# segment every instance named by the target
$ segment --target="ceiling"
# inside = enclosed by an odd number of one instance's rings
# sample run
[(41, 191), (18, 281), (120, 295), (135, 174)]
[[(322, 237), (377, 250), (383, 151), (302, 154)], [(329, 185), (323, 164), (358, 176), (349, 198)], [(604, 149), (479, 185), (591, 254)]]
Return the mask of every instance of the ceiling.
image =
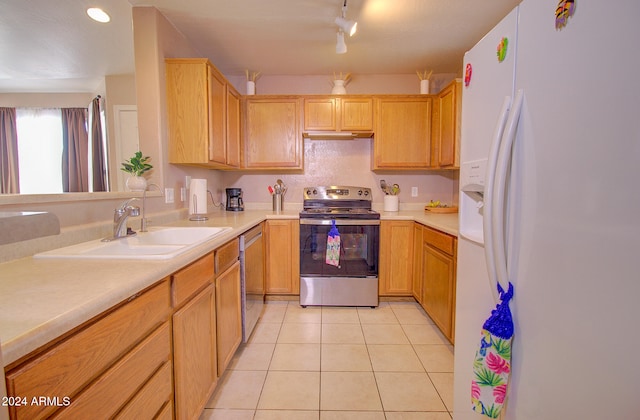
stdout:
[[(91, 91), (87, 87), (109, 74), (133, 73), (131, 6), (155, 6), (186, 36), (201, 55), (208, 58), (226, 75), (241, 75), (248, 69), (270, 75), (313, 75), (349, 72), (356, 74), (411, 74), (417, 71), (432, 70), (436, 73), (461, 73), (463, 53), (470, 48), (521, 0), (348, 0), (346, 18), (358, 21), (358, 33), (346, 39), (348, 53), (340, 55), (335, 53), (337, 27), (333, 21), (341, 12), (344, 0), (34, 0), (26, 1), (0, 0), (2, 11), (0, 19), (0, 91)], [(96, 5), (103, 7), (113, 17), (110, 24), (95, 23), (86, 17), (85, 8)]]

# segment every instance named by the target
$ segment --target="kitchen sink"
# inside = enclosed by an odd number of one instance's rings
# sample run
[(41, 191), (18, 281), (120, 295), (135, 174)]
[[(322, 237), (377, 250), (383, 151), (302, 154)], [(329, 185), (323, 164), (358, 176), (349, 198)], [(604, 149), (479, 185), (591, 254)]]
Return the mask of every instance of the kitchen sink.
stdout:
[(34, 255), (34, 258), (98, 259), (129, 259), (158, 260), (171, 259), (231, 229), (230, 227), (155, 227), (146, 232), (140, 232), (135, 235), (106, 242), (95, 240), (44, 252)]

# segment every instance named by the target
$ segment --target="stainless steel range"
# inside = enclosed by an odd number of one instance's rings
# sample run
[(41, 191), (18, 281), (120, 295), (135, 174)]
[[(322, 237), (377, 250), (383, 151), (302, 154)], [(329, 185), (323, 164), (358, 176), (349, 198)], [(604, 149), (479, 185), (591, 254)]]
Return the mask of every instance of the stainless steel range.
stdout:
[[(372, 196), (370, 188), (347, 186), (319, 186), (304, 188), (303, 210), (300, 214), (300, 305), (345, 306), (378, 306), (378, 265), (380, 214), (372, 210)], [(336, 229), (339, 239), (339, 248), (329, 259), (326, 250), (336, 246), (335, 237)]]

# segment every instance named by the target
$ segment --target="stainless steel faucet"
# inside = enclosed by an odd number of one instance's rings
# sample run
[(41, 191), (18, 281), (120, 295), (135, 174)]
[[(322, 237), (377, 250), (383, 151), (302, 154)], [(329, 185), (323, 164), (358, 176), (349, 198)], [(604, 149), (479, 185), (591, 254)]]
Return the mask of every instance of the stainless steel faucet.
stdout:
[(145, 216), (146, 200), (146, 192), (150, 190), (152, 186), (156, 187), (162, 196), (164, 195), (161, 189), (158, 185), (154, 183), (150, 183), (146, 189), (144, 190), (143, 195), (142, 214), (140, 228), (140, 232), (147, 232), (147, 229), (148, 221)]
[(122, 203), (114, 212), (113, 236), (102, 240), (106, 242), (126, 237), (131, 235), (127, 235), (126, 221), (128, 217), (133, 216), (135, 217), (140, 215), (140, 208), (136, 206), (132, 206), (128, 203), (138, 198), (131, 198)]

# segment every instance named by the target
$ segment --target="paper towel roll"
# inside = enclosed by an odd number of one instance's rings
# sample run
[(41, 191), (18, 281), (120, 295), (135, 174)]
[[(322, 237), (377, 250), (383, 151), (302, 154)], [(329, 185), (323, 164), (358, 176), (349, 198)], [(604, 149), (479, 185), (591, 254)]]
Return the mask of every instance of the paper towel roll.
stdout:
[(198, 214), (207, 214), (207, 179), (194, 179), (192, 178), (190, 183), (189, 198), (189, 215)]

